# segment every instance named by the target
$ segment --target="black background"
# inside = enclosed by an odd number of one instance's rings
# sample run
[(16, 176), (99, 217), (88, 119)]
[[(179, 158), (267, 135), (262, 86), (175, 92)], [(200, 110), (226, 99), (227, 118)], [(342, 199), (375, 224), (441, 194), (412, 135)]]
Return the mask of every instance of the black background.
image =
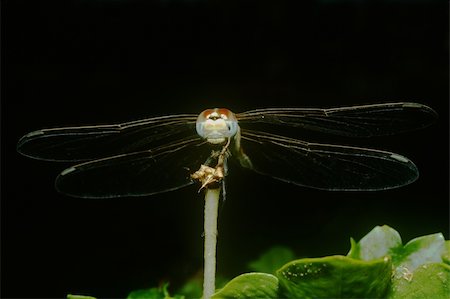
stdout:
[(66, 293), (88, 294), (100, 297), (123, 297), (133, 289), (155, 286), (162, 281), (171, 281), (174, 288), (201, 270), (203, 202), (195, 187), (145, 198), (102, 200), (79, 200), (59, 194), (53, 189), (53, 179), (67, 166), (26, 159), (15, 152), (15, 144), (23, 134), (39, 128), (70, 125), (120, 122), (153, 116), (188, 112), (194, 114), (211, 107), (226, 107), (236, 112), (265, 107), (328, 107), (392, 101), (417, 101), (435, 108), (440, 117), (436, 124), (424, 130), (391, 137), (343, 142), (393, 151), (411, 158), (421, 170), (421, 177), (413, 184), (397, 190), (353, 193), (317, 191), (290, 185), (237, 168), (232, 169), (228, 182), (228, 197), (220, 212), (219, 227), (218, 274), (231, 277), (246, 271), (245, 264), (270, 246), (278, 244), (291, 246), (299, 256), (317, 256), (348, 253), (349, 237), (360, 238), (376, 225), (388, 224), (399, 231), (405, 242), (420, 235), (441, 232), (448, 236), (448, 16), (447, 2), (429, 1), (301, 1), (302, 6), (294, 6), (295, 1), (173, 1), (67, 0), (63, 1), (3, 1), (2, 160), (2, 297), (63, 297)]

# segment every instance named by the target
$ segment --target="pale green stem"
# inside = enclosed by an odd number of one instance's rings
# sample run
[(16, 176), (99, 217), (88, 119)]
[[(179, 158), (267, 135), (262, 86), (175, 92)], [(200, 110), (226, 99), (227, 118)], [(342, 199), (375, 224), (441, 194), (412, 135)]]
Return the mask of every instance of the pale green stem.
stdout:
[(210, 299), (215, 291), (215, 282), (216, 260), (217, 227), (218, 208), (220, 193), (220, 188), (216, 189), (210, 189), (206, 188), (205, 197), (204, 227), (204, 272), (203, 295), (203, 299)]

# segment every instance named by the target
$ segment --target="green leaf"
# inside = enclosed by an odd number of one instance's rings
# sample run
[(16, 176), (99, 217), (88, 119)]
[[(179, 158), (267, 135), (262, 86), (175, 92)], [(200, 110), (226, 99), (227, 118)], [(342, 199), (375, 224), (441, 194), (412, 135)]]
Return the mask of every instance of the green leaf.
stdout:
[[(333, 256), (318, 258), (301, 259), (287, 263), (275, 272), (276, 276), (265, 273), (250, 273), (238, 276), (215, 293), (213, 298), (373, 298), (385, 297), (391, 299), (428, 298), (439, 299), (450, 298), (450, 262), (450, 241), (445, 241), (441, 233), (415, 238), (403, 246), (399, 233), (388, 226), (377, 226), (358, 242), (351, 238), (351, 249), (347, 256)], [(195, 279), (186, 284), (180, 291), (184, 296), (170, 297), (167, 288), (167, 284), (159, 288), (140, 290), (130, 293), (129, 299), (142, 299), (199, 298), (201, 294), (201, 279)], [(275, 247), (260, 256), (258, 260), (250, 263), (249, 267), (255, 270), (271, 272), (281, 264), (293, 258), (293, 252), (283, 247)], [(83, 299), (86, 297), (74, 297), (70, 299)]]
[(351, 243), (351, 249), (348, 256), (364, 260), (368, 260), (379, 257), (381, 255), (388, 255), (392, 257), (393, 270), (391, 287), (390, 289), (389, 298), (450, 298), (449, 286), (448, 269), (445, 264), (435, 264), (443, 261), (448, 263), (450, 259), (450, 244), (444, 240), (444, 236), (440, 233), (419, 237), (412, 240), (403, 246), (399, 234), (394, 230), (388, 226), (376, 227), (357, 243), (352, 238)]
[(391, 252), (394, 266), (398, 267), (400, 266), (406, 268), (411, 272), (415, 270), (419, 266), (430, 263), (437, 263), (442, 262), (442, 255), (445, 250), (445, 240), (441, 232), (436, 234), (434, 234), (416, 238), (408, 242), (405, 246), (392, 249)]
[(364, 260), (373, 260), (388, 255), (392, 256), (392, 262), (395, 267), (400, 266), (406, 267), (410, 271), (412, 271), (422, 264), (442, 262), (442, 257), (445, 253), (445, 239), (441, 233), (429, 235), (413, 239), (403, 246), (400, 236), (397, 231), (385, 225), (386, 226), (377, 226), (357, 243), (351, 238), (351, 248), (347, 256), (352, 258)]
[(394, 265), (391, 289), (389, 298), (449, 298), (450, 294), (449, 285), (450, 281), (449, 276), (449, 266), (441, 263), (446, 253), (446, 243), (442, 234), (438, 233), (413, 239), (404, 246), (396, 249), (392, 250), (393, 264)]
[(365, 236), (357, 243), (351, 238), (351, 247), (350, 251), (346, 256), (356, 259), (365, 260), (367, 261), (380, 258), (390, 254), (391, 250), (394, 248), (401, 247), (402, 243), (401, 237), (397, 231), (386, 225), (382, 226), (377, 226)]
[(389, 294), (387, 298), (392, 299), (421, 299), (425, 298), (442, 299), (446, 299), (450, 298), (450, 266), (443, 263), (436, 263), (432, 264), (420, 265), (415, 271), (411, 272), (406, 268), (397, 268), (393, 278), (393, 283)]
[(78, 295), (68, 294), (67, 297), (67, 299), (96, 299), (95, 297), (82, 295)]
[(444, 251), (442, 255), (443, 262), (450, 265), (450, 240), (448, 240), (445, 242), (445, 246)]
[(280, 246), (275, 246), (270, 249), (262, 254), (258, 259), (249, 263), (248, 267), (251, 271), (269, 273), (273, 273), (282, 266), (286, 263), (294, 259), (295, 258), (294, 254), (292, 250), (286, 247)]
[(162, 287), (145, 289), (137, 290), (131, 292), (127, 297), (127, 299), (183, 299), (184, 297), (185, 296), (176, 295), (173, 297), (170, 296), (168, 291), (167, 289), (169, 284), (165, 283)]
[(262, 273), (246, 273), (248, 274), (243, 274), (233, 279), (220, 290), (212, 296), (213, 299), (226, 298), (279, 298), (278, 289), (278, 279), (274, 276), (270, 274)]
[(284, 297), (292, 298), (378, 298), (383, 296), (388, 289), (391, 275), (392, 264), (389, 257), (385, 257), (371, 261), (362, 261), (343, 256), (329, 256), (331, 257), (301, 259), (289, 263), (277, 271), (276, 276), (279, 278), (280, 288), (283, 293)]

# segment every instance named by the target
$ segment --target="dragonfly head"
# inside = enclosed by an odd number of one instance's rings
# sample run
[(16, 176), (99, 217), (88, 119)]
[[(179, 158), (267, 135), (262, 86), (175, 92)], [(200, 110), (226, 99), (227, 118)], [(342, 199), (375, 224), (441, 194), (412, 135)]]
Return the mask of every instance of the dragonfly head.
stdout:
[(219, 144), (225, 142), (228, 138), (232, 137), (237, 133), (238, 127), (238, 123), (234, 113), (227, 109), (221, 108), (214, 108), (205, 110), (199, 114), (196, 123), (196, 129), (198, 134), (209, 142), (213, 144)]

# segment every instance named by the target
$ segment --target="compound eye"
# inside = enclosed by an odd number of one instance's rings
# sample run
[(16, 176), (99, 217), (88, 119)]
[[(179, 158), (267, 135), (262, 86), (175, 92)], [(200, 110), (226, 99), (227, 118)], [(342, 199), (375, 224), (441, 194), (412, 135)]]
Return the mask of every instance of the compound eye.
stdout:
[(198, 134), (202, 137), (208, 139), (211, 143), (215, 143), (222, 142), (226, 138), (232, 137), (237, 133), (238, 127), (237, 120), (233, 112), (227, 109), (221, 108), (217, 108), (215, 109), (208, 109), (199, 114), (196, 124), (196, 129)]
[(210, 115), (215, 111), (212, 109), (207, 109), (203, 111), (199, 114), (198, 119), (198, 120), (203, 121), (207, 119), (209, 119)]

